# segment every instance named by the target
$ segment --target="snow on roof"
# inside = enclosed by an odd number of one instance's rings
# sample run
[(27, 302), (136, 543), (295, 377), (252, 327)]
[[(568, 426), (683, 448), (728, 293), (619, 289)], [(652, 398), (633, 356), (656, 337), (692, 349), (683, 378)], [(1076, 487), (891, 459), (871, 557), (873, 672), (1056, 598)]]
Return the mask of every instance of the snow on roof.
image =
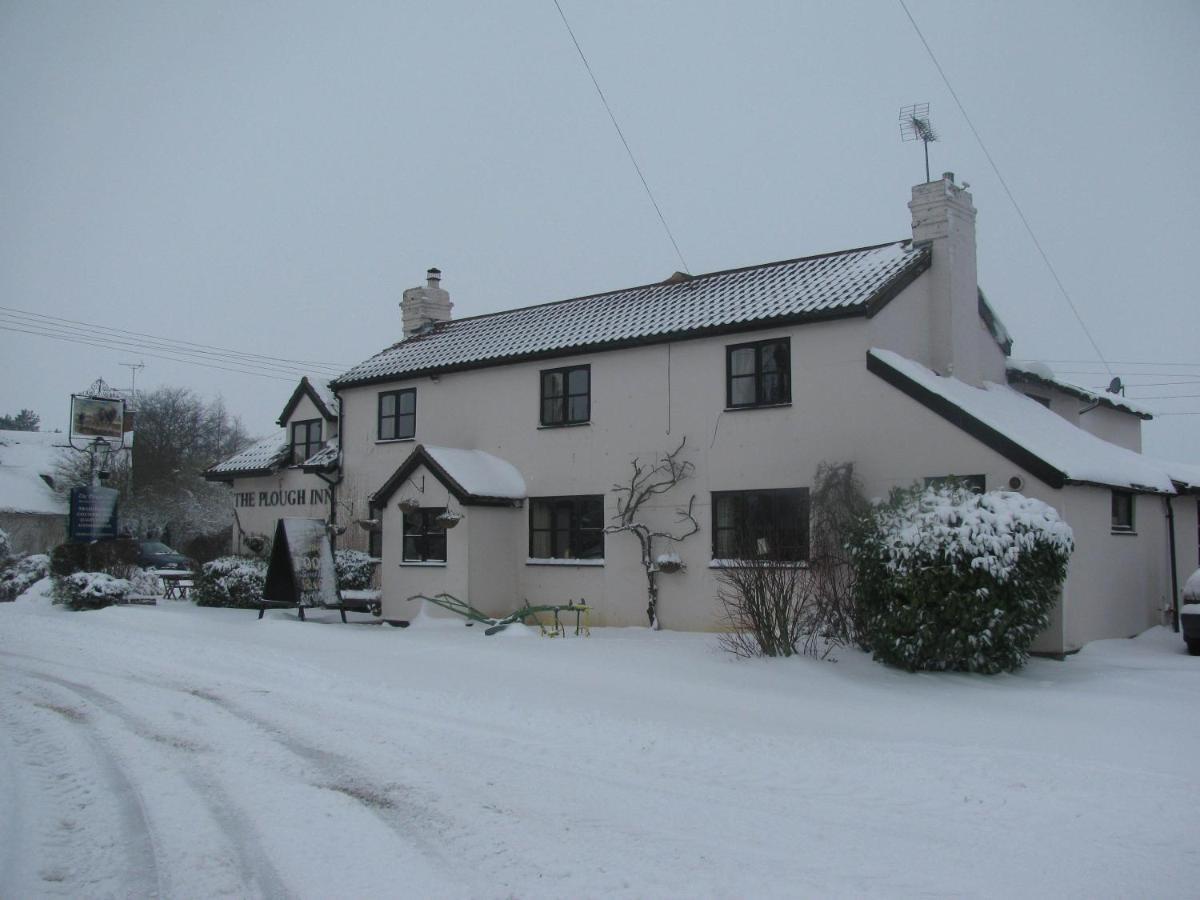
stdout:
[(57, 463), (64, 451), (61, 446), (66, 444), (66, 434), (51, 432), (5, 431), (0, 431), (0, 511), (7, 512), (64, 515), (68, 512), (68, 501), (45, 482), (41, 475), (53, 477)]
[(204, 474), (211, 479), (221, 480), (237, 475), (259, 474), (270, 470), (283, 461), (290, 448), (285, 431), (280, 431), (275, 434), (259, 441), (231, 457), (210, 467)]
[(425, 445), (424, 449), (432, 459), (471, 496), (519, 499), (526, 497), (526, 485), (520, 472), (511, 463), (483, 451)]
[(310, 374), (306, 376), (308, 382), (322, 402), (326, 407), (328, 412), (335, 418), (337, 414), (337, 403), (335, 395), (329, 386), (329, 379), (326, 377), (319, 377)]
[(1153, 419), (1153, 413), (1146, 408), (1117, 394), (1098, 393), (1060, 379), (1046, 363), (1034, 360), (1021, 361), (1007, 360), (1008, 381), (1023, 381), (1045, 385), (1063, 392), (1089, 403), (1098, 403), (1107, 407), (1132, 414), (1144, 419)]
[(659, 283), (435, 324), (430, 331), (414, 335), (350, 369), (334, 382), (341, 386), (430, 371), (481, 365), (488, 362), (655, 339), (751, 324), (866, 313), (901, 276), (919, 273), (930, 257), (928, 249), (917, 249), (907, 240), (893, 243), (703, 275), (674, 277)]
[(955, 378), (940, 376), (921, 365), (890, 351), (872, 348), (869, 355), (916, 385), (947, 401), (963, 413), (993, 430), (1062, 474), (1067, 482), (1091, 483), (1174, 494), (1173, 480), (1188, 481), (1178, 476), (1192, 468), (1160, 461), (1107, 442), (1077, 427), (1033, 400), (1005, 385), (987, 383), (981, 388), (969, 385)]
[(337, 461), (339, 452), (338, 438), (331, 438), (324, 446), (303, 462), (302, 467), (307, 471), (311, 469), (325, 469)]

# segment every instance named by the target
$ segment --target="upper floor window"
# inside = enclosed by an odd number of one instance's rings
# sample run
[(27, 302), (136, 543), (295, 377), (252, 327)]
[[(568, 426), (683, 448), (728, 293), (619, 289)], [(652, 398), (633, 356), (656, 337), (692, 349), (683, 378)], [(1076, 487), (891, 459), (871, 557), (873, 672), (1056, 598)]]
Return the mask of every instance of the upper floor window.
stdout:
[(301, 464), (320, 449), (322, 442), (322, 421), (318, 419), (293, 422), (291, 426), (291, 454), (290, 465), (296, 465)]
[(415, 434), (415, 388), (379, 393), (378, 398), (378, 440), (392, 440), (413, 438)]
[(604, 559), (603, 495), (586, 495), (568, 497), (531, 498), (529, 502), (529, 556), (534, 559)]
[(722, 560), (761, 559), (776, 561), (806, 561), (809, 553), (809, 493), (807, 488), (778, 489), (713, 493), (713, 558)]
[(437, 518), (445, 512), (445, 508), (422, 508), (409, 512), (405, 512), (403, 518), (403, 562), (446, 562), (446, 532), (444, 527), (438, 524)]
[(590, 421), (590, 365), (582, 365), (541, 371), (541, 384), (540, 425), (547, 426), (581, 424)]
[(1134, 515), (1134, 495), (1131, 491), (1113, 490), (1111, 494), (1111, 528), (1113, 532), (1132, 532), (1135, 526)]
[(731, 408), (763, 406), (787, 403), (791, 401), (790, 357), (790, 338), (778, 338), (727, 347), (727, 388), (726, 407)]

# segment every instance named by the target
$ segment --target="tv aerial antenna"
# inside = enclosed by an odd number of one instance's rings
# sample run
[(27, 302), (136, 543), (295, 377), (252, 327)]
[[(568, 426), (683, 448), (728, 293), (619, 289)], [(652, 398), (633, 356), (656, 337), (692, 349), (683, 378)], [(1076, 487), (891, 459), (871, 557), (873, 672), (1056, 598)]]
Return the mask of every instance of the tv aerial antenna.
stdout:
[(928, 102), (901, 107), (899, 121), (902, 140), (906, 142), (920, 140), (924, 146), (926, 182), (930, 181), (929, 154), (929, 144), (939, 139), (931, 124)]

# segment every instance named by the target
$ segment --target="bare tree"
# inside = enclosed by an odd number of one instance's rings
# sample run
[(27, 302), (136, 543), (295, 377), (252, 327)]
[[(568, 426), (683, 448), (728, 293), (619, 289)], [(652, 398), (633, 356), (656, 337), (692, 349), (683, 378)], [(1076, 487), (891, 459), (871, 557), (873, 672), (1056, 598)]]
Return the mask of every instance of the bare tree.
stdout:
[(644, 463), (636, 457), (632, 460), (632, 475), (627, 483), (614, 485), (613, 490), (617, 497), (617, 514), (613, 517), (615, 524), (605, 527), (605, 534), (628, 532), (638, 540), (641, 552), (641, 562), (647, 578), (648, 603), (647, 612), (650, 628), (659, 630), (657, 577), (661, 569), (655, 550), (655, 539), (678, 543), (699, 531), (699, 524), (693, 514), (695, 495), (691, 495), (686, 508), (676, 508), (676, 529), (672, 531), (654, 530), (642, 520), (649, 505), (656, 496), (667, 493), (693, 474), (694, 464), (680, 457), (687, 441), (685, 437), (673, 452), (663, 454), (653, 463)]

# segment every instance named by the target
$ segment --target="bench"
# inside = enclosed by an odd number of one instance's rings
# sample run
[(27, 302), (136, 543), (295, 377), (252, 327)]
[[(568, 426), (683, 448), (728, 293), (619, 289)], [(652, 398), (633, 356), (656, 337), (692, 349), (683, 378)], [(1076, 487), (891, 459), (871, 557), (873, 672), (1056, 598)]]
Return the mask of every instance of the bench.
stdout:
[[(377, 590), (339, 590), (339, 604), (326, 604), (315, 608), (337, 610), (340, 614), (343, 623), (347, 623), (346, 612), (359, 612), (377, 616), (381, 615), (381, 592)], [(258, 606), (259, 612), (258, 619), (262, 619), (268, 609), (297, 609), (300, 621), (305, 621), (305, 606), (290, 601), (275, 601), (260, 599)]]

